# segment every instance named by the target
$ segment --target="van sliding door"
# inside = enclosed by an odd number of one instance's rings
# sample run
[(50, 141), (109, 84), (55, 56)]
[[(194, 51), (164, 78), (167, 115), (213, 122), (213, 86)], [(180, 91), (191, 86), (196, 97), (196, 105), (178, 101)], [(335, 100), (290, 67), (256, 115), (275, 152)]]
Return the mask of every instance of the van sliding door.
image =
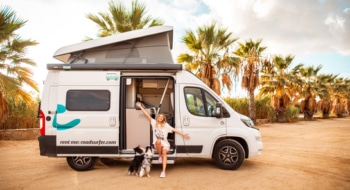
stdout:
[[(135, 104), (139, 90), (140, 79), (136, 78), (128, 77), (122, 77), (122, 84), (123, 84), (121, 92), (121, 112), (122, 124), (120, 136), (122, 150), (129, 150), (126, 152), (132, 151), (135, 147), (139, 146), (145, 147), (151, 145), (151, 136), (150, 123), (147, 118), (143, 113), (143, 112), (135, 107)], [(150, 113), (150, 109), (146, 107), (146, 111)]]

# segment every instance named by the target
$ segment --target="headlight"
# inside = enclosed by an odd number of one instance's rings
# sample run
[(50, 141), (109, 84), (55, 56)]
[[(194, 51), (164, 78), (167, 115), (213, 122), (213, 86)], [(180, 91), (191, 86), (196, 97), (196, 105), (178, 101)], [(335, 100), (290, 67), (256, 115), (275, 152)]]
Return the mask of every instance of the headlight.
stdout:
[(248, 127), (259, 130), (259, 129), (255, 127), (254, 122), (249, 118), (245, 116), (241, 116), (241, 121)]

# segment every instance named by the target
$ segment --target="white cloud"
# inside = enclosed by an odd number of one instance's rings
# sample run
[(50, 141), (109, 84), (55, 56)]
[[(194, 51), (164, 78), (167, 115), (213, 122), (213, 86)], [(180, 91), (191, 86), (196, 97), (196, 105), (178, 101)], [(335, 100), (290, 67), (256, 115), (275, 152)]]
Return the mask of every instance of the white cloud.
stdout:
[(258, 18), (262, 18), (268, 15), (271, 10), (272, 9), (274, 5), (274, 1), (272, 0), (257, 0), (253, 7), (253, 9), (256, 14)]
[(325, 23), (327, 25), (328, 25), (333, 28), (338, 29), (343, 29), (344, 27), (345, 19), (339, 16), (335, 16), (335, 17), (330, 16), (326, 18)]
[(175, 6), (176, 8), (180, 8), (180, 9), (184, 8), (188, 8), (190, 7), (193, 9), (188, 9), (188, 11), (192, 11), (193, 12), (196, 7), (197, 7), (199, 3), (198, 0), (172, 0), (174, 1), (170, 1), (171, 5)]
[[(285, 1), (276, 0), (262, 1), (249, 0), (243, 1), (224, 1), (220, 3), (214, 1), (206, 0), (207, 5), (211, 7), (211, 14), (218, 18), (233, 31), (241, 40), (245, 40), (252, 38), (253, 40), (261, 38), (266, 46), (268, 46), (269, 51), (284, 54), (298, 54), (311, 53), (334, 52), (342, 53), (350, 51), (350, 45), (348, 37), (350, 32), (348, 26), (350, 21), (349, 17), (343, 16), (348, 12), (348, 8), (343, 11), (339, 10), (334, 1), (327, 1), (324, 3), (317, 1), (305, 1), (301, 0)], [(327, 15), (331, 12), (334, 16), (330, 17)], [(328, 18), (327, 23), (323, 22)], [(331, 24), (331, 30), (328, 29)]]

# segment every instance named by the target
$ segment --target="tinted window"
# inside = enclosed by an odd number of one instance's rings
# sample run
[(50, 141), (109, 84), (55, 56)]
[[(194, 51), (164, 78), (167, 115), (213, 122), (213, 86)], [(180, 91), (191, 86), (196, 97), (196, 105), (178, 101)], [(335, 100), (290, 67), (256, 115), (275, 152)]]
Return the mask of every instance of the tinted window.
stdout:
[(110, 109), (110, 92), (107, 90), (70, 90), (67, 92), (66, 101), (66, 106), (67, 110), (72, 111), (106, 111)]
[(205, 92), (206, 104), (207, 102), (206, 107), (208, 112), (208, 116), (215, 117), (216, 115), (216, 101), (217, 103), (216, 99), (213, 98), (209, 93)]
[(215, 117), (216, 106), (216, 102), (217, 102), (214, 97), (212, 97), (209, 93), (202, 89), (198, 88), (186, 87), (184, 90), (185, 94), (186, 104), (188, 110), (191, 114), (199, 116), (204, 116)]

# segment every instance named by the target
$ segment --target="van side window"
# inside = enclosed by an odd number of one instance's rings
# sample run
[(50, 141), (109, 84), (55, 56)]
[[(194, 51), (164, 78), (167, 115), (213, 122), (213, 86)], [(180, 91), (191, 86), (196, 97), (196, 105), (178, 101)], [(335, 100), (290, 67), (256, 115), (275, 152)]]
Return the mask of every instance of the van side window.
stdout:
[(186, 105), (189, 112), (194, 115), (208, 117), (215, 117), (216, 103), (217, 102), (209, 93), (202, 89), (193, 87), (185, 87), (184, 90), (186, 102)]
[(106, 111), (110, 109), (110, 92), (107, 90), (68, 90), (66, 96), (66, 106), (67, 110), (72, 111)]
[(217, 100), (212, 97), (209, 93), (205, 92), (205, 96), (207, 105), (208, 116), (212, 117), (216, 117), (216, 106)]

